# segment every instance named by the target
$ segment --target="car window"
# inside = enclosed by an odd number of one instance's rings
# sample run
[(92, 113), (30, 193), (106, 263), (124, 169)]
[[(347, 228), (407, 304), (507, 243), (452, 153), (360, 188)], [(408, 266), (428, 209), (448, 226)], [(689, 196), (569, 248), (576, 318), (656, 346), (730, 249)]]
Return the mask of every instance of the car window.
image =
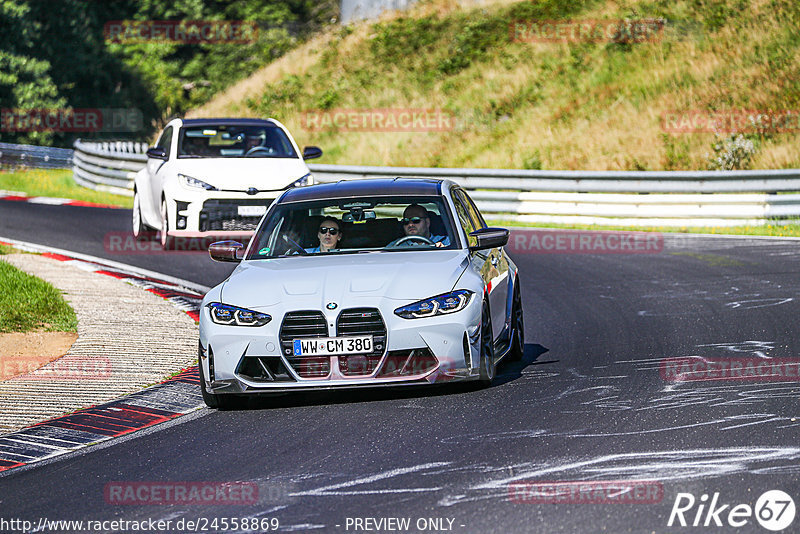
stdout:
[[(439, 196), (420, 196), (416, 197), (363, 197), (343, 199), (332, 199), (276, 205), (267, 215), (254, 238), (248, 259), (259, 259), (332, 253), (389, 252), (416, 250), (439, 250), (456, 248), (459, 243), (443, 198)], [(417, 213), (423, 216), (410, 216)]]
[(473, 246), (477, 245), (477, 238), (468, 235), (476, 229), (463, 199), (458, 190), (454, 190), (453, 198), (456, 211), (460, 224), (467, 236), (468, 244), (469, 246)]
[(202, 158), (206, 157), (221, 158), (254, 157), (285, 158), (298, 158), (297, 154), (289, 138), (281, 128), (273, 125), (208, 125), (185, 127), (180, 131), (178, 158)]
[(465, 191), (459, 188), (457, 191), (459, 195), (463, 200), (466, 207), (471, 217), (477, 228), (486, 228), (487, 225), (482, 215), (473, 201)]
[(163, 132), (156, 146), (163, 149), (167, 157), (170, 157), (173, 127), (170, 126)]

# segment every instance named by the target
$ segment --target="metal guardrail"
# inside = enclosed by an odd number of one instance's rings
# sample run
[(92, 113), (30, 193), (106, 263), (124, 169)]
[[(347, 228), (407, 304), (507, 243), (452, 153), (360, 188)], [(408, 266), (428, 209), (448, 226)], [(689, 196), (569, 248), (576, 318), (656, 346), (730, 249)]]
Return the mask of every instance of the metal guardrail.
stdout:
[(20, 144), (0, 143), (0, 167), (24, 167), (47, 168), (55, 169), (58, 168), (68, 168), (72, 167), (72, 162), (73, 150), (67, 149)]
[[(385, 177), (449, 178), (467, 188), (487, 219), (526, 222), (644, 226), (721, 226), (783, 224), (800, 217), (800, 194), (784, 194), (800, 191), (800, 169), (739, 171), (550, 171), (483, 169), (348, 166), (311, 164), (310, 168), (318, 182)], [(74, 169), (76, 183), (89, 187), (131, 194), (133, 176), (146, 162), (146, 144), (125, 142), (91, 143), (79, 141), (75, 142)]]
[(133, 184), (136, 173), (145, 166), (147, 159), (145, 153), (148, 147), (147, 143), (125, 142), (84, 142), (79, 139), (74, 144), (74, 164), (73, 171), (75, 180), (79, 185), (90, 188), (129, 196), (133, 195)]

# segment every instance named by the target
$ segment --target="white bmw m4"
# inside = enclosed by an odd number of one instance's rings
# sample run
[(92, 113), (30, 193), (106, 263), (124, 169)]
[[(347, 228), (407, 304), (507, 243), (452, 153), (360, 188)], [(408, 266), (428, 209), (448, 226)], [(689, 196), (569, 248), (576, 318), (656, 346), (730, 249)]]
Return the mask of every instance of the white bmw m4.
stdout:
[(287, 190), (272, 203), (247, 247), (231, 240), (210, 245), (209, 252), (214, 260), (240, 262), (231, 276), (204, 296), (200, 317), (199, 364), (203, 397), (208, 407), (235, 408), (247, 395), (279, 391), (428, 384), (472, 379), (490, 385), (498, 362), (505, 357), (520, 359), (524, 345), (523, 311), (517, 267), (503, 249), (510, 233), (505, 229), (488, 227), (472, 200), (460, 186), (448, 180), (397, 179), (342, 181)]

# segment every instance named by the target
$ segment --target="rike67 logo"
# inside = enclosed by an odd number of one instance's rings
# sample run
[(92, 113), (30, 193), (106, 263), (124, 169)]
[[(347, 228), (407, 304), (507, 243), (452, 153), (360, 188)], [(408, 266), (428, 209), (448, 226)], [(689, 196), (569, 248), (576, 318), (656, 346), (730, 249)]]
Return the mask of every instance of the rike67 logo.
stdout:
[(770, 490), (762, 494), (757, 500), (754, 507), (744, 503), (733, 505), (721, 501), (719, 492), (714, 493), (709, 503), (709, 494), (703, 494), (698, 500), (691, 493), (678, 493), (670, 514), (667, 526), (718, 527), (727, 526), (737, 528), (751, 524), (753, 517), (761, 527), (771, 531), (782, 531), (791, 525), (795, 517), (796, 510), (794, 501), (790, 495), (780, 490)]

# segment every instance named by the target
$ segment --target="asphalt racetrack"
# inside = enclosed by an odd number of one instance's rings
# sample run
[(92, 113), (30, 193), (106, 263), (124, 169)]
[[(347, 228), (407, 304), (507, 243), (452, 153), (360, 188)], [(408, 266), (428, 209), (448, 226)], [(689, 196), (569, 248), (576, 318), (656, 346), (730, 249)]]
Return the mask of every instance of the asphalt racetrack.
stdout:
[[(0, 475), (0, 516), (6, 519), (127, 520), (184, 521), (204, 521), (209, 532), (254, 531), (248, 528), (223, 528), (220, 518), (254, 518), (282, 531), (350, 532), (379, 531), (405, 532), (770, 532), (761, 523), (784, 520), (795, 510), (768, 490), (782, 490), (800, 504), (800, 379), (791, 370), (800, 350), (800, 241), (692, 236), (665, 237), (663, 251), (651, 254), (512, 254), (520, 268), (525, 314), (526, 352), (522, 362), (503, 364), (491, 389), (448, 387), (393, 391), (326, 392), (259, 399), (240, 412), (204, 410), (120, 440)], [(128, 231), (130, 211), (0, 201), (0, 235), (111, 259), (211, 286), (224, 279), (233, 267), (212, 263), (206, 254), (121, 254), (105, 245), (107, 233)], [(171, 505), (119, 504), (109, 497), (109, 485), (136, 482), (180, 483), (189, 481), (245, 482), (258, 491), (253, 501)], [(751, 363), (768, 360), (785, 371), (783, 379), (746, 373), (680, 375), (690, 364)], [(609, 480), (638, 485), (626, 498), (608, 490)], [(800, 532), (800, 517), (783, 531)]]

